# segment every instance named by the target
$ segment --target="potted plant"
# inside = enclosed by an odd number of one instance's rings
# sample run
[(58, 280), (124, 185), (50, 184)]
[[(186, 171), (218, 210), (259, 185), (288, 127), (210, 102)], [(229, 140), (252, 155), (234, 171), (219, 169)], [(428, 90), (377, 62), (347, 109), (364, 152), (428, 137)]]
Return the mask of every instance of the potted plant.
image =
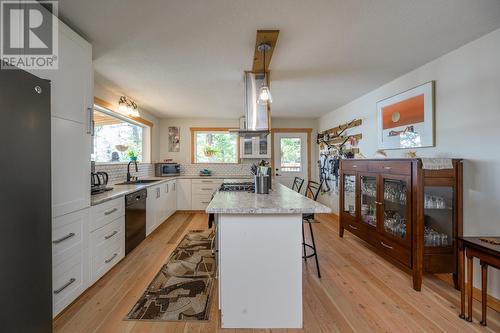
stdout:
[(208, 157), (212, 157), (218, 150), (210, 146), (205, 146), (204, 151), (205, 156)]
[(131, 161), (137, 161), (137, 156), (135, 151), (133, 150), (129, 150), (128, 153), (128, 155)]

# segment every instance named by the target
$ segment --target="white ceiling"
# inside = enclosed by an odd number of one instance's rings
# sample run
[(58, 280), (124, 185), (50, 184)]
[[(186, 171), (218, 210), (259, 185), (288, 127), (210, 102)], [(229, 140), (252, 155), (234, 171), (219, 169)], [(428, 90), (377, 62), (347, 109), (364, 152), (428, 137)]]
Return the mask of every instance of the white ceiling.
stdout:
[(273, 98), (272, 112), (275, 117), (318, 117), (431, 60), (500, 27), (500, 0), (238, 0), (60, 0), (59, 5), (60, 14), (64, 21), (81, 33), (93, 44), (96, 81), (105, 86), (135, 99), (141, 107), (161, 117), (215, 117), (236, 118), (243, 114), (243, 71), (251, 69), (256, 29), (281, 29), (277, 46), (270, 66)]

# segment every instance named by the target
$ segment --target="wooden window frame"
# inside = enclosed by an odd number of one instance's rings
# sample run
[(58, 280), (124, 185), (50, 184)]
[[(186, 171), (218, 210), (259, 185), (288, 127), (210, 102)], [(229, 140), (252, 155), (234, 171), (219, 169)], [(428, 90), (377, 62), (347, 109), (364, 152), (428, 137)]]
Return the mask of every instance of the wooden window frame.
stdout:
[(235, 128), (221, 127), (190, 127), (191, 137), (191, 164), (199, 164), (222, 165), (236, 165), (241, 164), (240, 149), (240, 138), (241, 137), (237, 136), (237, 162), (233, 163), (214, 163), (200, 162), (196, 162), (195, 155), (195, 132), (227, 132)]
[[(121, 116), (142, 124), (150, 128), (150, 160), (149, 164), (155, 163), (153, 161), (153, 130), (154, 124), (151, 122), (143, 118), (123, 114), (119, 112), (114, 105), (104, 100), (94, 96), (94, 104), (100, 107), (111, 111), (120, 115)], [(147, 162), (138, 162), (141, 163), (149, 163)], [(120, 163), (125, 163), (124, 161)], [(107, 162), (102, 162), (105, 163)]]

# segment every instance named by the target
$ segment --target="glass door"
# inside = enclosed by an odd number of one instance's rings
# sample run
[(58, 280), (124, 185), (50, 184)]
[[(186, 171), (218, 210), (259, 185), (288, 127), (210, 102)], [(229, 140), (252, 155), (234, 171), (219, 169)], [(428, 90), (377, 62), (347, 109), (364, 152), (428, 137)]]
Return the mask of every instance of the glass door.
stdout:
[(450, 185), (451, 186), (424, 186), (424, 216), (425, 220), (424, 235), (424, 243), (426, 247), (439, 248), (447, 248), (453, 246), (453, 238), (454, 232), (453, 228), (454, 224), (454, 207), (455, 209), (454, 201), (455, 197), (454, 192), (454, 187)]
[(383, 233), (397, 240), (402, 241), (409, 242), (411, 238), (409, 234), (411, 233), (409, 221), (410, 215), (410, 178), (405, 176), (392, 176), (382, 175), (382, 193), (383, 197), (382, 206), (383, 207), (382, 211), (383, 225), (382, 229)]
[(373, 227), (376, 227), (377, 223), (377, 190), (378, 186), (377, 175), (373, 175), (361, 174), (360, 176), (361, 206), (360, 210), (361, 214), (361, 222)]
[(353, 218), (356, 218), (356, 178), (356, 174), (343, 174), (343, 205), (342, 210), (343, 214)]

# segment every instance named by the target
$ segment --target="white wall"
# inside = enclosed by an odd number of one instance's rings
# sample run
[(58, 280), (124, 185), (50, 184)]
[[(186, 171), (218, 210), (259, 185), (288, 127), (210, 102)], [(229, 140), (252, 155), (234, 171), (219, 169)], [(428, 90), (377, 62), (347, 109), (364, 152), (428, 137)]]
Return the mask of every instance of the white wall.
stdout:
[[(160, 130), (160, 123), (158, 118), (153, 115), (149, 112), (143, 109), (139, 106), (139, 111), (140, 117), (149, 121), (153, 123), (152, 134), (152, 162), (159, 161), (159, 152)], [(121, 95), (121, 94), (106, 88), (105, 86), (100, 84), (99, 82), (94, 82), (94, 96), (99, 98), (113, 105), (118, 109), (118, 101)], [(133, 95), (129, 97), (133, 99)]]
[[(500, 64), (500, 30), (496, 30), (397, 79), (319, 118), (319, 131), (324, 130), (355, 118), (363, 118), (361, 130), (363, 137), (359, 145), (362, 154), (368, 157), (372, 157), (377, 148), (376, 113), (376, 102), (431, 80), (436, 80), (436, 147), (417, 149), (417, 155), (423, 157), (432, 157), (436, 156), (464, 158), (464, 235), (500, 235), (500, 212), (498, 202), (500, 198)], [(489, 290), (495, 297), (500, 298), (500, 274), (490, 268)], [(389, 157), (403, 157), (405, 150), (388, 151)], [(327, 201), (338, 211), (336, 195), (332, 195)], [(479, 280), (479, 266), (476, 266), (476, 286)]]

